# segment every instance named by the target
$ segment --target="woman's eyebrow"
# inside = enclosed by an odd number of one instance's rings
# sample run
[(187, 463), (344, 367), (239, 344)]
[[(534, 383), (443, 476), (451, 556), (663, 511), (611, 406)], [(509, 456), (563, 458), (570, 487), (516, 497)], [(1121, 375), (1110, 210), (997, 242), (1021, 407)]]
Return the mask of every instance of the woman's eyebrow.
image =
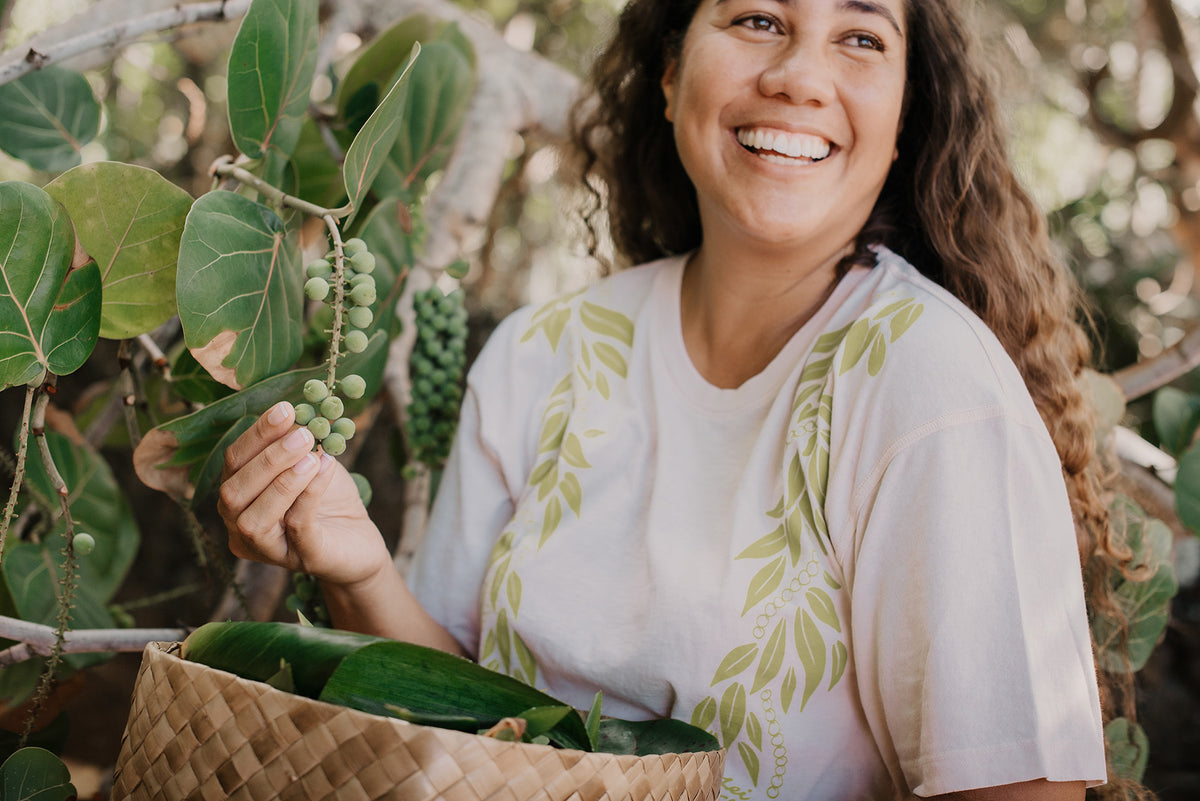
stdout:
[[(897, 33), (903, 36), (903, 32), (897, 19), (891, 10), (886, 6), (870, 0), (844, 0), (839, 9), (877, 15), (887, 20)], [(773, 0), (780, 5), (787, 6), (795, 6), (795, 0)], [(718, 0), (715, 5), (720, 6), (728, 0)]]

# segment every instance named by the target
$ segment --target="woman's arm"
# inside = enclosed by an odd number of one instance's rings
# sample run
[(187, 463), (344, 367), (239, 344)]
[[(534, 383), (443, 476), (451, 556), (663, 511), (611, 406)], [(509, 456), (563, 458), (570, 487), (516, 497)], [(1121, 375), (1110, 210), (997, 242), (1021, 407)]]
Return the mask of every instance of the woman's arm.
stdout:
[[(1085, 782), (1051, 782), (1044, 779), (952, 793), (931, 797), (935, 801), (1081, 801), (1084, 797)], [(922, 801), (916, 796), (910, 796), (908, 801)]]

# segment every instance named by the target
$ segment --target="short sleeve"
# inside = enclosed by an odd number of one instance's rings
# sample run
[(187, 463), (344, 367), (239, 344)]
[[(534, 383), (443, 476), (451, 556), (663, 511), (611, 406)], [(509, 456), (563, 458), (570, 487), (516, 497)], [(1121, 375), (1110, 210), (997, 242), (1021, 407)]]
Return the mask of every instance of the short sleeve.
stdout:
[(456, 437), (442, 475), (424, 539), (419, 547), (407, 577), (408, 585), (420, 603), (433, 618), (443, 625), (469, 654), (475, 655), (479, 646), (479, 596), (493, 546), (512, 513), (513, 503), (504, 481), (499, 459), (482, 437), (480, 405), (476, 391), (469, 384), (463, 400)]
[(1037, 779), (1102, 784), (1106, 776), (1101, 716), (1073, 523), (1057, 456), (1046, 432), (1014, 420), (997, 407), (937, 422), (877, 465), (858, 497), (851, 581), (852, 649), (865, 715), (886, 761), (898, 766), (911, 792), (924, 796)]

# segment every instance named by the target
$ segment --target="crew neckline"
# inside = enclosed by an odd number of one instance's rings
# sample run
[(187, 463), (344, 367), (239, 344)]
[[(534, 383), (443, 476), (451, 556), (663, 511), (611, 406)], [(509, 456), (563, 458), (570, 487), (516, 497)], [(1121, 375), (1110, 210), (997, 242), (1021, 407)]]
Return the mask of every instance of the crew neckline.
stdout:
[(777, 396), (786, 378), (798, 365), (800, 357), (811, 345), (846, 298), (870, 272), (870, 268), (854, 267), (838, 283), (831, 294), (812, 316), (795, 333), (764, 369), (735, 388), (722, 388), (711, 383), (699, 372), (687, 351), (682, 332), (681, 301), (682, 279), (686, 263), (692, 254), (688, 253), (672, 258), (657, 277), (654, 295), (653, 337), (663, 345), (654, 349), (663, 363), (659, 365), (670, 377), (684, 399), (700, 410), (715, 414), (730, 413), (764, 405)]

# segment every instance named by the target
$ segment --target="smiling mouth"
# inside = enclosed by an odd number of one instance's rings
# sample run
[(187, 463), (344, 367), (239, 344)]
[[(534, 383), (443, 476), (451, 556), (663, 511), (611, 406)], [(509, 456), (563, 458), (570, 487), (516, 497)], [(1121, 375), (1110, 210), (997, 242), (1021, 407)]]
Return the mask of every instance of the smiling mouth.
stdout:
[(747, 150), (773, 163), (792, 164), (803, 164), (820, 162), (829, 156), (833, 147), (829, 141), (823, 138), (811, 135), (790, 133), (782, 131), (758, 128), (741, 128), (736, 131), (737, 141)]

